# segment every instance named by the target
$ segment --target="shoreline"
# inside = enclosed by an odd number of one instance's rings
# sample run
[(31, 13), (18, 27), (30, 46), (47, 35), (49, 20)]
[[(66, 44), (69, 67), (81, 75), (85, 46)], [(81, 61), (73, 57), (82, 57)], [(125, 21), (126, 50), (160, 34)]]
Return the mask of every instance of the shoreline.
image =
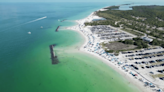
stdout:
[[(77, 20), (74, 21), (78, 24), (76, 25), (71, 27), (67, 27), (67, 29), (75, 31), (79, 33), (79, 35), (80, 33), (82, 37), (84, 37), (85, 42), (80, 46), (79, 51), (85, 53), (89, 54), (99, 59), (104, 63), (106, 64), (120, 74), (133, 86), (137, 87), (141, 92), (154, 92), (149, 88), (144, 86), (144, 84), (137, 79), (136, 79), (127, 72), (124, 71), (117, 63), (118, 62), (111, 62), (107, 59), (106, 59), (99, 55), (93, 52), (89, 51), (88, 52), (86, 48), (84, 48), (90, 40), (87, 37), (89, 33), (88, 34), (83, 31), (86, 30), (87, 30), (88, 33), (90, 31), (87, 26), (86, 28), (84, 25), (85, 22), (89, 22), (93, 20), (93, 19), (97, 19), (102, 18), (93, 14), (96, 12), (92, 12), (89, 16), (83, 19)], [(114, 55), (111, 59), (115, 58), (115, 57)], [(103, 10), (105, 9), (98, 9), (102, 11)], [(97, 39), (95, 42), (99, 42)], [(128, 71), (134, 71), (132, 70), (128, 69), (130, 70)], [(91, 32), (90, 34), (92, 34)]]

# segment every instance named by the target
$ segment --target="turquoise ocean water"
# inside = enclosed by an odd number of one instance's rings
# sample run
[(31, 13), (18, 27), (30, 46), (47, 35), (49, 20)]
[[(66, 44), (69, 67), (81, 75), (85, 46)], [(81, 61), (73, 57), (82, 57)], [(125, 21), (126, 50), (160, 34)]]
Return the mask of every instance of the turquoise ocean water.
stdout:
[[(88, 16), (90, 13), (103, 7), (118, 4), (116, 3), (1, 3), (0, 6), (0, 69), (0, 92), (139, 92), (139, 90), (132, 85), (125, 79), (119, 74), (108, 66), (103, 63), (95, 57), (88, 55), (84, 53), (78, 52), (77, 48), (84, 42), (84, 38), (80, 36), (80, 34), (74, 31), (68, 30), (64, 30), (63, 27), (75, 25), (75, 23), (69, 20), (74, 20), (83, 18)], [(56, 65), (52, 65), (51, 63), (49, 45), (56, 44), (55, 51), (53, 51), (57, 54), (60, 63)], [(29, 22), (45, 16), (47, 16), (47, 18), (37, 21), (29, 23), (26, 22)], [(61, 24), (62, 28), (58, 33), (54, 30)], [(63, 22), (59, 22), (58, 20), (62, 20), (67, 18), (67, 21)], [(31, 34), (27, 34), (30, 30)], [(43, 26), (43, 28), (40, 27)]]

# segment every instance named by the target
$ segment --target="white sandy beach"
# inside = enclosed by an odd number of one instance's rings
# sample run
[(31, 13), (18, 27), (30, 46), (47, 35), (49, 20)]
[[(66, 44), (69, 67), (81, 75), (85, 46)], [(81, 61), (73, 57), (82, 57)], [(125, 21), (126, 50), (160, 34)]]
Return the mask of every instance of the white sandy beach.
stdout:
[[(79, 20), (76, 20), (77, 24), (77, 25), (70, 27), (66, 28), (69, 29), (79, 32), (85, 39), (85, 43), (81, 46), (79, 50), (82, 52), (87, 53), (95, 57), (99, 58), (99, 59), (110, 67), (112, 68), (119, 73), (125, 78), (129, 81), (129, 83), (134, 85), (138, 88), (143, 92), (155, 92), (153, 91), (148, 87), (145, 87), (143, 82), (142, 82), (138, 80), (140, 77), (139, 75), (137, 79), (133, 76), (130, 74), (129, 74), (130, 70), (131, 72), (135, 72), (133, 70), (129, 69), (128, 69), (129, 71), (128, 72), (124, 72), (126, 71), (122, 69), (120, 65), (116, 64), (119, 63), (114, 61), (116, 60), (112, 61), (112, 59), (118, 58), (114, 56), (112, 56), (109, 58), (108, 58), (104, 56), (104, 57), (94, 52), (92, 49), (94, 49), (94, 46), (88, 47), (84, 47), (87, 46), (88, 42), (93, 41), (93, 43), (98, 44), (96, 43), (100, 43), (100, 40), (96, 39), (96, 37), (95, 39), (93, 34), (92, 36), (91, 30), (90, 32), (89, 27), (85, 27), (84, 23), (86, 22), (90, 22), (94, 19), (98, 19), (102, 17), (100, 17), (95, 15), (94, 12), (92, 13), (87, 17), (83, 19)], [(93, 37), (94, 39), (92, 39), (89, 37)], [(100, 9), (101, 11), (105, 9)]]

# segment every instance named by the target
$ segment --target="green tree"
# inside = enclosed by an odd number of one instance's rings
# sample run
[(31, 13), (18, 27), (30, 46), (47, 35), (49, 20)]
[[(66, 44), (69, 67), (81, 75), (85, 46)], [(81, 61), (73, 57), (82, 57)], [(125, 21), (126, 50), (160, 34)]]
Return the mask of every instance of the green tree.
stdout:
[(161, 46), (162, 47), (164, 48), (164, 43), (162, 43)]

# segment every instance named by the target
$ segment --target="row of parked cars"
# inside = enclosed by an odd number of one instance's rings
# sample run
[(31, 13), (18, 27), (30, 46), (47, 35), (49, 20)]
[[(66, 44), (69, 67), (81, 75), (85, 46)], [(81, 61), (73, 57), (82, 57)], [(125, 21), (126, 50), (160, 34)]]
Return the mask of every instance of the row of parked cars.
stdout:
[(164, 59), (159, 59), (157, 60), (155, 61), (157, 62), (164, 62)]
[(142, 50), (131, 51), (123, 52), (122, 53), (122, 54), (126, 54), (139, 52), (143, 52), (148, 50), (161, 49), (163, 48), (161, 47), (157, 47), (153, 48), (146, 48)]
[(151, 83), (147, 82), (143, 82), (145, 83), (145, 86), (150, 86), (151, 88), (155, 88), (155, 86)]
[(164, 55), (156, 55), (158, 56), (153, 55), (151, 56), (147, 56), (141, 57), (137, 57), (133, 59), (134, 58), (129, 58), (129, 60), (138, 60), (151, 58), (155, 57), (159, 57), (164, 56)]
[(153, 60), (145, 62), (147, 61), (138, 62), (135, 62), (135, 64), (144, 64), (153, 63), (160, 62), (164, 62), (164, 59), (160, 59), (156, 60), (155, 61)]
[(145, 62), (147, 61), (137, 62), (134, 63), (136, 64), (145, 64), (152, 63), (156, 63), (156, 61), (153, 60), (149, 61)]
[[(156, 65), (144, 66), (147, 68), (151, 68), (164, 66), (164, 62), (163, 64), (157, 65)], [(142, 67), (141, 66), (141, 68), (142, 68)], [(144, 68), (143, 67), (143, 69), (144, 69)]]
[[(122, 54), (129, 54), (129, 53), (135, 53), (133, 51), (122, 52)], [(140, 51), (137, 51), (137, 52), (144, 52), (141, 49)], [(136, 52), (136, 51), (135, 51)]]
[[(164, 54), (164, 51), (158, 51), (160, 52), (156, 52), (146, 53), (141, 53), (137, 54), (125, 55), (125, 57), (130, 57), (139, 56), (143, 56), (145, 57), (137, 58), (134, 59), (142, 59), (155, 57), (159, 57), (164, 56), (163, 52)], [(145, 56), (146, 54), (147, 56)], [(149, 55), (150, 56), (148, 56), (148, 55)]]
[(137, 70), (138, 70), (140, 69), (136, 66), (132, 64), (133, 65), (129, 65), (132, 67)]
[[(164, 62), (163, 64), (155, 65), (151, 65), (143, 67), (145, 66), (140, 67), (143, 69), (148, 68), (150, 68), (159, 67), (164, 66)], [(134, 63), (137, 64), (141, 64), (141, 62), (136, 62)], [(134, 67), (137, 71), (138, 69)], [(148, 63), (146, 62), (145, 62), (146, 65)], [(143, 62), (142, 60), (142, 63), (145, 63)], [(134, 66), (133, 64), (132, 68)]]

